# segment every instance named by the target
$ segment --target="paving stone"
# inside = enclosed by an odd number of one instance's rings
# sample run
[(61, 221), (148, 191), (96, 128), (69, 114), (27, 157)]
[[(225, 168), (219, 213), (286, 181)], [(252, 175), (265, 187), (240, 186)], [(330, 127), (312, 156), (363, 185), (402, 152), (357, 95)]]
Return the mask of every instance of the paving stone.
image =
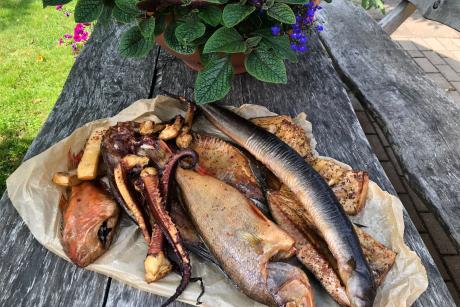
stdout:
[(431, 49), (425, 41), (421, 38), (411, 38), (411, 41), (414, 43), (418, 50), (423, 51), (427, 50), (431, 50)]
[(436, 83), (442, 88), (447, 91), (449, 90), (453, 90), (454, 89), (453, 87), (441, 73), (427, 73), (427, 76)]
[(437, 38), (437, 41), (441, 43), (444, 47), (446, 49), (451, 51), (455, 51), (460, 50), (460, 46), (458, 45), (457, 44), (457, 40), (452, 38)]
[(445, 62), (436, 52), (432, 51), (423, 51), (423, 53), (428, 60), (433, 64), (435, 65), (446, 64)]
[(404, 184), (407, 191), (418, 212), (429, 212), (428, 208), (424, 202), (415, 192), (410, 186), (406, 179), (405, 181), (404, 179)]
[(460, 73), (460, 61), (452, 58), (445, 58), (445, 60), (452, 68), (452, 69), (458, 73)]
[(418, 50), (407, 50), (407, 51), (412, 58), (419, 58), (426, 57)]
[(460, 92), (460, 82), (451, 82), (451, 83), (455, 89), (459, 92)]
[(443, 257), (444, 261), (445, 261), (447, 268), (453, 278), (453, 281), (458, 288), (460, 288), (460, 255), (455, 255), (457, 256), (447, 256)]
[(441, 275), (444, 280), (450, 280), (450, 277), (448, 273), (445, 265), (443, 264), (442, 259), (432, 241), (430, 237), (427, 233), (424, 233), (420, 234), (433, 259)]
[(446, 282), (447, 287), (450, 293), (451, 294), (454, 301), (457, 306), (460, 306), (460, 294), (455, 287), (455, 286), (452, 282), (448, 281), (450, 282)]
[(378, 124), (379, 123), (373, 122), (374, 128), (377, 134), (378, 135), (381, 142), (384, 147), (390, 146), (390, 144), (388, 140), (383, 131)]
[(406, 209), (411, 219), (419, 232), (426, 232), (426, 230), (420, 217), (417, 212), (415, 207), (408, 194), (404, 194), (400, 193), (402, 194), (398, 194), (398, 196), (401, 201), (403, 205)]
[(368, 116), (365, 112), (356, 112), (356, 114), (362, 128), (366, 135), (367, 134), (375, 134), (376, 132)]
[(425, 43), (433, 50), (435, 51), (446, 50), (446, 49), (436, 38), (432, 37), (430, 38), (424, 38)]
[(388, 156), (390, 160), (393, 164), (394, 165), (398, 175), (401, 176), (403, 176), (404, 175), (403, 170), (397, 158), (396, 157), (394, 152), (392, 148), (390, 147), (386, 147), (385, 149)]
[(389, 159), (383, 146), (380, 140), (376, 134), (375, 134), (366, 135), (366, 136), (370, 144), (373, 151), (377, 157), (379, 161), (388, 161)]
[[(460, 81), (460, 75), (455, 72), (450, 65), (435, 65), (437, 69), (441, 72), (448, 81)], [(416, 60), (421, 60), (419, 59), (413, 59)]]
[(385, 172), (396, 191), (398, 193), (405, 193), (406, 191), (401, 179), (398, 175), (395, 168), (392, 163), (389, 161), (387, 162), (381, 162), (382, 167), (384, 168)]
[[(432, 213), (422, 213), (420, 214), (426, 228), (433, 240), (438, 249), (439, 253), (443, 255), (448, 255), (457, 254), (457, 250), (443, 227)], [(460, 276), (460, 271), (459, 274)]]
[(399, 40), (397, 41), (403, 49), (408, 51), (411, 50), (417, 50), (417, 48), (413, 42), (409, 40)]
[(431, 73), (438, 72), (438, 70), (428, 59), (424, 58), (414, 58), (413, 60), (421, 67), (423, 71), (427, 73)]

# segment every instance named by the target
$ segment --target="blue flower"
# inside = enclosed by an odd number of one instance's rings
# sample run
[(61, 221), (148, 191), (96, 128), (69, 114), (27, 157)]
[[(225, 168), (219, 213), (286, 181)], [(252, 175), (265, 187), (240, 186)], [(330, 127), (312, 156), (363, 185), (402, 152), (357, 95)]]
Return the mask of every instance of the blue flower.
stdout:
[(279, 25), (275, 25), (271, 27), (271, 29), (272, 35), (277, 36), (280, 34), (281, 29)]
[(316, 30), (319, 32), (323, 31), (324, 30), (323, 26), (319, 24), (319, 25), (316, 26)]
[(292, 42), (291, 42), (290, 46), (293, 51), (297, 51), (298, 49), (298, 45), (296, 43)]

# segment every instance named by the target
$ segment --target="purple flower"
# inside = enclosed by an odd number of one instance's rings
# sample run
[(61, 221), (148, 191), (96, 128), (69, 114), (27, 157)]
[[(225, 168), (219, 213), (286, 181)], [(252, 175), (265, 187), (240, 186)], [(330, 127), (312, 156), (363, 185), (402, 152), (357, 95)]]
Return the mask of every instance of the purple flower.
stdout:
[(59, 6), (58, 4), (55, 8), (57, 9), (55, 10), (61, 11), (63, 7), (63, 5), (61, 4)]
[(64, 34), (63, 36), (65, 37), (63, 38), (70, 39), (74, 36), (71, 34)]
[(308, 48), (304, 45), (300, 45), (297, 49), (297, 51), (302, 53), (306, 51), (307, 49)]
[(85, 27), (82, 23), (77, 23), (74, 29), (74, 33), (73, 38), (75, 42), (87, 41), (89, 35), (88, 32), (84, 31)]
[(78, 48), (76, 43), (72, 43), (71, 46), (74, 52), (75, 50), (76, 52), (77, 48)]
[(62, 38), (59, 38), (58, 45), (61, 46), (64, 42)]
[(323, 26), (319, 24), (319, 25), (316, 26), (316, 30), (319, 32), (323, 31), (324, 30)]
[(293, 51), (297, 51), (297, 44), (293, 42), (291, 42), (290, 46)]
[(299, 38), (299, 42), (300, 44), (304, 44), (308, 41), (307, 36), (306, 38), (303, 34), (302, 37)]
[(272, 35), (277, 36), (280, 34), (281, 29), (279, 25), (275, 25), (271, 27), (271, 29)]

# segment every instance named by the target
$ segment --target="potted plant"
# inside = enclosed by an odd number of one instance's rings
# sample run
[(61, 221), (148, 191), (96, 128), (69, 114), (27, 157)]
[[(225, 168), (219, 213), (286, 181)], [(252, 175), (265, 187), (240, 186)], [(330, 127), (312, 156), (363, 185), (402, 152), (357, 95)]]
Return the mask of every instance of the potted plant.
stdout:
[[(163, 49), (181, 59), (190, 67), (198, 72), (195, 84), (195, 99), (197, 103), (208, 103), (221, 99), (230, 91), (232, 77), (236, 74), (246, 72), (260, 81), (275, 83), (287, 83), (287, 76), (284, 61), (296, 62), (298, 54), (305, 53), (308, 49), (308, 43), (313, 32), (322, 30), (322, 26), (315, 21), (315, 12), (320, 9), (319, 0), (77, 0), (74, 15), (76, 22), (87, 23), (95, 21), (106, 23), (112, 18), (121, 23), (131, 24), (130, 28), (122, 35), (119, 44), (119, 52), (126, 57), (145, 57), (154, 46), (156, 41)], [(44, 6), (66, 4), (72, 0), (43, 0)], [(362, 0), (372, 4), (380, 0)]]

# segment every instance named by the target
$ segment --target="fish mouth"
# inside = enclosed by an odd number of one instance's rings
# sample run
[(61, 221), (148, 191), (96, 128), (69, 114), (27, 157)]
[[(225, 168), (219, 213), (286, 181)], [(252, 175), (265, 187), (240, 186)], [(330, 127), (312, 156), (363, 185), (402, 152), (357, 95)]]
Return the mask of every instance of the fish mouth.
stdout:
[(280, 306), (293, 307), (314, 307), (314, 301), (311, 286), (305, 273), (295, 266), (282, 262), (269, 262), (267, 265), (267, 287), (269, 292), (273, 297), (274, 301)]

